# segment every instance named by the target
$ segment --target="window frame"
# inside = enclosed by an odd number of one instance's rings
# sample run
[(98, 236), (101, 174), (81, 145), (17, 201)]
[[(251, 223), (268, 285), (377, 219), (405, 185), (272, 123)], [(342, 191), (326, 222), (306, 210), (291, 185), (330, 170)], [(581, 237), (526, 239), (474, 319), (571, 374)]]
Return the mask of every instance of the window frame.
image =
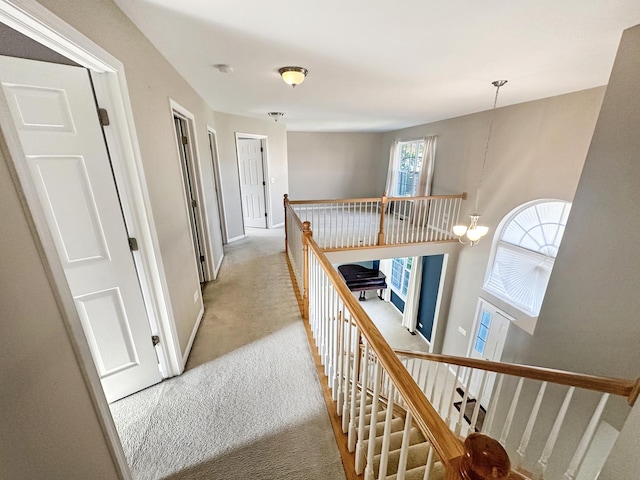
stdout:
[[(398, 257), (392, 259), (391, 273), (390, 278), (389, 286), (396, 295), (405, 302), (407, 297), (412, 265), (412, 257)], [(400, 279), (400, 285), (398, 288), (394, 283), (396, 269), (394, 268), (397, 262), (402, 262), (402, 271)], [(404, 293), (403, 290), (407, 290)]]
[[(397, 167), (395, 173), (398, 181), (394, 187), (395, 191), (395, 196), (400, 197), (411, 197), (415, 196), (416, 191), (419, 181), (421, 170), (424, 163), (426, 151), (426, 141), (422, 138), (419, 139), (403, 140), (397, 142), (395, 154), (397, 158)], [(402, 169), (403, 161), (401, 154), (404, 148), (415, 143), (416, 146), (415, 156), (409, 163), (409, 169)], [(401, 182), (404, 172), (411, 174), (412, 178), (409, 189), (402, 185), (410, 185), (406, 182)]]
[[(548, 284), (555, 262), (556, 256), (552, 256), (503, 240), (504, 233), (507, 228), (520, 214), (529, 209), (545, 203), (555, 203), (559, 202), (565, 204), (565, 208), (569, 209), (565, 219), (568, 219), (572, 203), (566, 200), (553, 198), (545, 198), (531, 201), (523, 204), (510, 211), (502, 220), (496, 229), (482, 287), (482, 290), (504, 303), (518, 314), (530, 319), (537, 320), (541, 306), (546, 295), (546, 291)], [(549, 274), (546, 280), (543, 294), (538, 306), (534, 305), (538, 311), (533, 310), (517, 300), (493, 287), (490, 283), (494, 270), (498, 252), (501, 247), (505, 249), (524, 254), (532, 259), (536, 258), (542, 263), (548, 264), (551, 259)], [(565, 221), (560, 239), (556, 246), (560, 246), (563, 234), (566, 229), (566, 221)], [(546, 223), (541, 221), (540, 226)]]

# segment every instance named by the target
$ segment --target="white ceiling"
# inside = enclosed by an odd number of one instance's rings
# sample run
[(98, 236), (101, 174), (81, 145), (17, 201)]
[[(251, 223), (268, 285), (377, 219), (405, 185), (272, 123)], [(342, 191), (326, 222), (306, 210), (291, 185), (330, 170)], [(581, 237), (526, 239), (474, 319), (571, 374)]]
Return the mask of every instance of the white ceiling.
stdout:
[[(640, 23), (640, 0), (343, 0), (115, 0), (122, 9), (214, 110), (265, 119), (268, 111), (282, 111), (289, 131), (387, 131), (485, 110), (492, 107), (494, 93), (493, 80), (508, 79), (509, 83), (500, 90), (499, 107), (607, 84), (622, 30)], [(282, 81), (277, 72), (279, 66), (298, 65), (310, 70), (306, 82), (293, 89)], [(220, 73), (213, 64), (230, 64), (235, 72), (228, 74)]]

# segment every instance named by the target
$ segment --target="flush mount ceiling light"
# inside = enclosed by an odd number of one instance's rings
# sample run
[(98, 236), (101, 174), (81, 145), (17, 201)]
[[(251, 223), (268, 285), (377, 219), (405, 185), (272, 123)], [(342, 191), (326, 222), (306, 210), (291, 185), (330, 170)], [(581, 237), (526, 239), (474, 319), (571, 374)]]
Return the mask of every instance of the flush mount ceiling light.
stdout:
[(308, 70), (305, 68), (294, 66), (287, 66), (279, 69), (278, 71), (282, 78), (284, 82), (293, 87), (297, 85), (302, 83), (305, 79), (306, 75), (308, 74)]
[[(456, 225), (451, 229), (461, 243), (473, 246), (478, 243), (480, 239), (488, 233), (490, 227), (477, 225), (481, 215), (477, 213), (478, 209), (480, 194), (480, 188), (482, 184), (490, 143), (494, 120), (493, 113), (489, 127), (488, 135), (485, 147), (483, 161), (476, 195), (475, 208), (474, 213), (470, 214), (470, 225)], [(491, 82), (496, 89), (492, 111), (496, 108), (498, 96), (500, 88), (506, 84), (508, 80), (499, 80)], [(466, 235), (467, 241), (462, 239)]]
[(234, 68), (227, 64), (216, 64), (212, 66), (215, 68), (220, 72), (223, 73), (232, 73)]
[(284, 115), (284, 112), (267, 112), (268, 116), (272, 118), (277, 122), (280, 117), (281, 119)]

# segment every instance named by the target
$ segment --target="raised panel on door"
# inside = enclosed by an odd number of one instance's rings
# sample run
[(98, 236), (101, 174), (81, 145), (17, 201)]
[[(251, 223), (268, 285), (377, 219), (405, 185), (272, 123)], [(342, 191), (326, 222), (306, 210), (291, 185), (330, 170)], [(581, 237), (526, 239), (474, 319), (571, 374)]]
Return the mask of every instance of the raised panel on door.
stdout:
[(0, 57), (0, 80), (25, 156), (26, 162), (58, 254), (108, 400), (112, 401), (140, 390), (160, 381), (161, 375), (151, 337), (151, 331), (132, 255), (128, 243), (128, 237), (102, 132), (97, 119), (96, 107), (86, 69), (6, 57)]

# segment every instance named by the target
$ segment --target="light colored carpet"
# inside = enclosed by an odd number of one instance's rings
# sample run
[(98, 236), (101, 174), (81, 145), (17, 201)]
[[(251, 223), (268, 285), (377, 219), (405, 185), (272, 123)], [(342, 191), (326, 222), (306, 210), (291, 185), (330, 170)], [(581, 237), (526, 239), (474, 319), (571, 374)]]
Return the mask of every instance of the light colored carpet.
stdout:
[(135, 480), (168, 479), (198, 479), (219, 480), (234, 479), (341, 480), (345, 477), (285, 262), (283, 229), (251, 232), (251, 237), (226, 246), (226, 255), (218, 280), (207, 285), (204, 292), (206, 310), (185, 373), (113, 404), (112, 411)]

